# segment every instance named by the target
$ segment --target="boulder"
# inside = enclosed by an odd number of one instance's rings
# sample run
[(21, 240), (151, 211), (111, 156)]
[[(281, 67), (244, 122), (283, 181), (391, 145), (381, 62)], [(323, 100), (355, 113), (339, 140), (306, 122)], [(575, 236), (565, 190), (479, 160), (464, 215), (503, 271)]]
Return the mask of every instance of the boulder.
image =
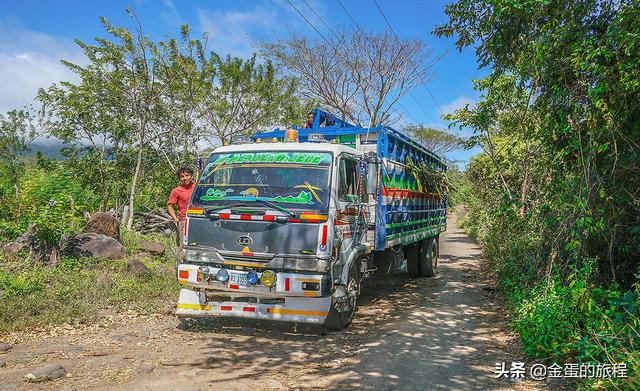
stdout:
[(82, 233), (95, 233), (105, 235), (110, 237), (119, 241), (120, 239), (120, 221), (109, 213), (99, 212), (92, 215), (82, 231)]
[(50, 364), (36, 369), (28, 373), (24, 377), (30, 382), (35, 383), (47, 381), (65, 377), (66, 373), (64, 367), (58, 364)]
[(4, 254), (9, 261), (15, 261), (15, 255), (19, 252), (24, 249), (28, 249), (30, 243), (32, 238), (28, 232), (19, 237), (14, 241), (5, 244), (2, 248)]
[(127, 269), (131, 272), (138, 275), (142, 275), (147, 273), (148, 272), (148, 268), (137, 258), (132, 258), (128, 260), (127, 265)]
[(65, 244), (63, 254), (78, 257), (91, 257), (101, 259), (119, 259), (124, 258), (125, 254), (124, 246), (117, 240), (112, 237), (103, 234), (93, 233), (79, 233), (69, 238)]
[(156, 241), (142, 240), (139, 242), (139, 246), (141, 249), (156, 255), (161, 255), (164, 253), (165, 249), (163, 244)]
[(2, 247), (2, 249), (8, 261), (15, 261), (15, 257), (18, 252), (26, 248), (28, 244), (24, 243), (15, 241), (16, 242), (10, 242), (6, 244)]

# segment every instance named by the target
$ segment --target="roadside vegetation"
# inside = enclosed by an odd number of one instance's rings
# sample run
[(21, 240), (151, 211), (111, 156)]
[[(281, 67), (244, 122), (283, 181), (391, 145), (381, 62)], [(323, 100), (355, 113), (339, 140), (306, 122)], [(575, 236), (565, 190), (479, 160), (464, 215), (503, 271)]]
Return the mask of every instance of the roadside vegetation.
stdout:
[(448, 116), (452, 123), (475, 131), (469, 145), (480, 146), (483, 152), (470, 161), (456, 197), (470, 208), (464, 224), (468, 232), (479, 240), (498, 275), (500, 288), (506, 293), (516, 329), (530, 358), (552, 363), (592, 363), (627, 364), (628, 378), (580, 380), (584, 389), (640, 389), (640, 142), (640, 4), (636, 1), (505, 1), (479, 2), (462, 0), (445, 7), (451, 21), (435, 30), (439, 36), (456, 36), (458, 48), (475, 48), (480, 65), (492, 68), (489, 75), (475, 84), (482, 98), (473, 106), (468, 106)]

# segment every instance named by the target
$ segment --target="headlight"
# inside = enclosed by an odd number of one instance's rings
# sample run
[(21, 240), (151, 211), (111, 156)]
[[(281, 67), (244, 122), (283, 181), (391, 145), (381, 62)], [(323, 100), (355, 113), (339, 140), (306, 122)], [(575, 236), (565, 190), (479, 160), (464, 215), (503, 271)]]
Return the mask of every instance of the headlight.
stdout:
[(257, 273), (254, 271), (249, 271), (246, 276), (247, 277), (247, 281), (252, 285), (256, 285), (259, 281), (259, 277)]
[(265, 270), (260, 277), (260, 280), (262, 284), (268, 287), (271, 287), (275, 285), (276, 279), (276, 273), (270, 270)]
[(229, 274), (226, 269), (219, 269), (216, 274), (216, 279), (221, 282), (224, 282), (228, 281), (229, 277)]

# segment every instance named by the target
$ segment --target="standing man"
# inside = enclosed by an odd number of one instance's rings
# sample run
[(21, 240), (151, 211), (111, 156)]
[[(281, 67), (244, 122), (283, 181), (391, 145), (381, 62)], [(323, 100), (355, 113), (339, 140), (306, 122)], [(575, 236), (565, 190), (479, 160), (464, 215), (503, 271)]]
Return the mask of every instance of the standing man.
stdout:
[[(180, 185), (173, 189), (168, 200), (168, 204), (167, 211), (174, 221), (177, 229), (177, 241), (178, 251), (180, 251), (182, 247), (187, 210), (190, 198), (195, 186), (193, 179), (194, 170), (188, 167), (181, 167), (176, 173), (180, 183)], [(178, 215), (176, 216), (174, 207), (177, 205), (178, 209)]]

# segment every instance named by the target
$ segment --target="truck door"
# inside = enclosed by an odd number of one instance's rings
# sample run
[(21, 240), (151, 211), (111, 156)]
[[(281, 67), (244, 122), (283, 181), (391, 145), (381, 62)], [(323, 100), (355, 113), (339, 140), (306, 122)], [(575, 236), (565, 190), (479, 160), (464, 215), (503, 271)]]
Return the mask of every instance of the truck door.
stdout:
[(366, 190), (366, 177), (360, 175), (360, 170), (359, 163), (356, 157), (351, 155), (342, 155), (339, 157), (338, 168), (337, 204), (336, 219), (337, 237), (342, 240), (340, 251), (340, 257), (347, 257), (352, 249), (363, 240), (362, 236), (366, 229), (366, 222), (364, 217), (366, 204), (368, 196)]

